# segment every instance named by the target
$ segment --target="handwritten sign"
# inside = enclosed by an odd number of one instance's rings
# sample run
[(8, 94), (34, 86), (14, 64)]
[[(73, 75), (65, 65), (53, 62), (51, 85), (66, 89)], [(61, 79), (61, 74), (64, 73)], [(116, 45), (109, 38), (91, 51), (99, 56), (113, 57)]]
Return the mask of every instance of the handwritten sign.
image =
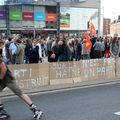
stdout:
[(43, 63), (41, 64), (31, 64), (19, 65), (9, 66), (9, 67), (12, 71), (13, 75), (14, 73), (15, 78), (22, 89), (31, 89), (33, 90), (37, 88), (39, 89), (40, 86), (44, 86), (49, 84), (49, 72), (48, 68), (49, 68), (48, 66), (50, 65)]

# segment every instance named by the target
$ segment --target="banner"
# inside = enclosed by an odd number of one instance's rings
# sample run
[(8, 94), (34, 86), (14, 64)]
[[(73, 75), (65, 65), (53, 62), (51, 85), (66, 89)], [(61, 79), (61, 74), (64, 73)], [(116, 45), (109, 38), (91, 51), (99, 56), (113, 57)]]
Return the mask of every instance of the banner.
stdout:
[(88, 21), (89, 21), (91, 16), (93, 16), (95, 17), (92, 17), (92, 21), (97, 31), (98, 29), (98, 17), (97, 12), (98, 14), (98, 9), (90, 8), (83, 8), (67, 7), (61, 7), (60, 10), (60, 29), (63, 30), (83, 30), (87, 31), (88, 29)]
[(56, 22), (57, 21), (57, 17), (56, 13), (47, 13), (46, 16), (46, 21)]
[(35, 21), (45, 21), (45, 13), (35, 13), (34, 16)]
[(93, 37), (96, 33), (95, 27), (91, 19), (90, 22), (90, 32)]
[(0, 20), (2, 20), (6, 19), (6, 12), (4, 11), (0, 11)]
[(10, 11), (10, 12), (9, 16), (10, 20), (22, 20), (22, 12), (16, 12)]
[(89, 34), (87, 32), (85, 33), (86, 39), (86, 51), (90, 52), (92, 45)]
[(34, 13), (30, 12), (23, 12), (23, 20), (26, 21), (34, 21)]

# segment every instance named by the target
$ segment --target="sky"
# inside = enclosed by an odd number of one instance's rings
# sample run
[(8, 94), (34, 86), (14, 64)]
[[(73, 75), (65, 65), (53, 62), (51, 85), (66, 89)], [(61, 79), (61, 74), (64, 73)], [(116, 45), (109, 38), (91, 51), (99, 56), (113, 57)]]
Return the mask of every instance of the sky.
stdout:
[(3, 4), (4, 0), (0, 0), (0, 5)]
[(118, 15), (120, 15), (120, 0), (101, 0), (102, 6), (101, 4), (102, 14), (104, 14), (104, 17), (107, 18), (111, 18), (113, 20), (118, 18)]

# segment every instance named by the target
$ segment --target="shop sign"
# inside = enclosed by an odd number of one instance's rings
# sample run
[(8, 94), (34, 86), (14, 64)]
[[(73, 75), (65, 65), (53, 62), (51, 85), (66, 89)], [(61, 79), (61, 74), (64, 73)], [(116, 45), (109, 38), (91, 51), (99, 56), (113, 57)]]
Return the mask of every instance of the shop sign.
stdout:
[(57, 20), (57, 14), (55, 13), (47, 13), (46, 16), (46, 21), (56, 22)]
[(35, 13), (34, 15), (35, 21), (45, 21), (45, 13)]
[(4, 11), (0, 11), (0, 20), (6, 19), (6, 12)]
[(10, 20), (22, 20), (22, 12), (16, 12), (10, 11), (9, 18), (10, 16)]
[(26, 21), (34, 21), (34, 13), (30, 12), (23, 12), (23, 20)]

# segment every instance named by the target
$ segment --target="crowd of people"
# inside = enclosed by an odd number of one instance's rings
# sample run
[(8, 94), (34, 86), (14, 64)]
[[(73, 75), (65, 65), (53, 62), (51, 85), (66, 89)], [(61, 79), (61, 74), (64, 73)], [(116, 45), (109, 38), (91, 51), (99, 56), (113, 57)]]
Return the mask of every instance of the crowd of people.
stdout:
[(76, 38), (78, 37), (73, 37), (55, 38), (37, 38), (33, 40), (31, 40), (27, 38), (21, 38), (17, 36), (17, 37), (10, 38), (7, 40), (0, 40), (0, 43), (2, 47), (0, 49), (0, 56), (2, 56), (8, 65), (9, 64), (25, 64), (40, 63), (44, 62), (44, 58), (46, 57), (49, 59), (46, 61), (50, 62), (65, 61), (78, 61), (84, 59), (96, 59), (100, 58), (119, 57), (120, 55), (120, 38), (116, 37), (104, 37), (106, 38), (98, 37), (100, 38), (92, 37), (91, 40), (92, 46), (90, 51), (87, 51), (86, 48), (86, 38), (84, 37)]
[[(37, 38), (33, 40), (27, 39), (28, 38), (13, 37), (15, 38), (10, 38), (7, 40), (0, 40), (0, 93), (4, 88), (8, 87), (10, 89), (29, 106), (30, 109), (33, 113), (33, 117), (36, 119), (41, 119), (43, 115), (43, 112), (34, 105), (31, 99), (27, 95), (23, 93), (19, 86), (17, 84), (14, 77), (9, 69), (5, 63), (10, 64), (23, 64), (38, 63), (43, 62), (43, 58), (47, 56), (48, 58), (48, 62), (67, 61), (74, 61), (72, 60), (78, 61), (84, 59), (93, 59), (114, 57), (115, 58), (120, 57), (120, 38), (115, 37), (113, 38), (94, 38), (96, 37), (91, 38), (92, 48), (88, 51), (86, 48), (86, 39), (83, 37), (78, 38), (74, 37), (69, 37), (63, 38), (57, 39), (59, 38), (50, 38), (46, 40), (47, 39), (41, 38)], [(0, 119), (5, 119), (10, 117), (10, 116), (4, 108), (3, 104), (2, 103), (0, 99)]]

